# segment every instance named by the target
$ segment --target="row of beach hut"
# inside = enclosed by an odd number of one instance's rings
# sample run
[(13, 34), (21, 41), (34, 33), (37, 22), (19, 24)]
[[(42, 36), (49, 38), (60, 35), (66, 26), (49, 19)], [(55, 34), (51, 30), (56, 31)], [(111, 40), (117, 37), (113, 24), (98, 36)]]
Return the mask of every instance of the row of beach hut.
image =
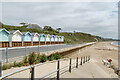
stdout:
[(32, 33), (28, 32), (21, 32), (18, 30), (12, 31), (8, 31), (4, 28), (0, 29), (0, 47), (14, 47), (29, 46), (43, 45), (56, 44), (63, 44), (64, 42), (64, 37), (62, 36), (53, 35), (45, 34)]

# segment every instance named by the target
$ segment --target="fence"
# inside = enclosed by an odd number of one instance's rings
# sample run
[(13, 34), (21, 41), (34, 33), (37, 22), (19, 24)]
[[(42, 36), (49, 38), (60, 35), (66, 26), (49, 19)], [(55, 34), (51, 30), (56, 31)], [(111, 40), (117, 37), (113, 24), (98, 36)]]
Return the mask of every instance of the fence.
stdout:
[[(55, 79), (60, 80), (60, 75), (68, 71), (71, 73), (73, 68), (78, 68), (80, 64), (81, 66), (90, 60), (90, 56), (85, 56), (80, 58), (81, 59), (80, 62), (78, 57), (77, 57), (75, 62), (73, 64), (72, 62), (72, 58), (69, 59), (68, 62), (69, 60), (69, 65), (67, 65), (65, 66), (60, 69), (60, 61), (62, 60), (58, 60), (57, 63), (57, 70), (53, 71), (54, 72), (49, 73), (38, 80), (43, 80), (47, 78), (57, 78)], [(33, 80), (35, 80), (35, 67), (38, 66), (43, 65), (41, 64), (35, 64), (37, 65), (33, 65), (25, 68), (11, 73), (4, 76), (0, 77), (0, 80), (2, 80), (12, 75), (26, 70), (31, 69), (31, 75), (30, 79)]]
[[(79, 65), (83, 66), (82, 65), (84, 64), (90, 60), (90, 56), (84, 56), (84, 58), (81, 57), (81, 61), (78, 61), (78, 57), (76, 58), (76, 62), (75, 63), (72, 63), (72, 58), (69, 59), (69, 65), (65, 66), (60, 69), (60, 61), (58, 60), (58, 62), (57, 62), (57, 70), (50, 73), (42, 77), (42, 78), (39, 79), (39, 80), (43, 80), (47, 78), (50, 78), (53, 75), (54, 77), (53, 78), (56, 78), (57, 80), (60, 80), (60, 74), (62, 74), (68, 71), (71, 73), (73, 68), (78, 68)], [(68, 68), (68, 70), (66, 68)], [(80, 63), (83, 63), (83, 64)], [(66, 70), (65, 70), (66, 69)], [(56, 75), (56, 76), (55, 76)]]

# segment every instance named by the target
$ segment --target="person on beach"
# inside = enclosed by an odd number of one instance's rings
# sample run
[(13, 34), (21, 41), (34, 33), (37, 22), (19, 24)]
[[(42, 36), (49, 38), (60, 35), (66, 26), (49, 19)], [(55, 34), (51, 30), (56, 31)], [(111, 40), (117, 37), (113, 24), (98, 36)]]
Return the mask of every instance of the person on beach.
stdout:
[(113, 59), (108, 59), (108, 61), (111, 65), (112, 60)]

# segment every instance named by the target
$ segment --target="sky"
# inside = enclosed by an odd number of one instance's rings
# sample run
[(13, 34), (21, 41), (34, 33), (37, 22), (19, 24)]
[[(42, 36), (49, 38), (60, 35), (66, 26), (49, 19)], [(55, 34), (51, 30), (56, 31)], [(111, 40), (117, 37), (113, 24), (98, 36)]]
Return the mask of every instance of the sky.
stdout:
[(65, 32), (74, 32), (72, 31), (88, 33), (106, 38), (117, 38), (118, 36), (118, 4), (114, 2), (3, 2), (2, 5), (2, 22), (6, 24), (13, 25), (19, 25), (20, 22), (23, 22), (37, 24), (42, 27), (46, 25), (51, 26), (56, 29), (57, 28), (61, 27), (63, 29), (60, 31)]

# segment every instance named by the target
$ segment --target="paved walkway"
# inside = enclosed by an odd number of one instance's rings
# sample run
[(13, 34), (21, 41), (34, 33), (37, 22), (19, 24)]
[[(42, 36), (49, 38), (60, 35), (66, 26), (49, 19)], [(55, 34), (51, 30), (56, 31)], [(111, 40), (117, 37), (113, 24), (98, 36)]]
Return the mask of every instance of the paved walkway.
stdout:
[(82, 66), (78, 66), (80, 67), (77, 69), (76, 68), (71, 71), (73, 72), (69, 73), (70, 72), (65, 73), (60, 76), (62, 78), (117, 78), (118, 77), (111, 68), (107, 68), (106, 66), (99, 64), (94, 60), (92, 59), (91, 61), (87, 63)]
[[(91, 58), (90, 62), (88, 62), (82, 65), (83, 66), (79, 65), (79, 68), (73, 68), (71, 73), (69, 72), (68, 71), (60, 75), (60, 78), (117, 78), (117, 76), (111, 68), (108, 68), (102, 64), (99, 64), (96, 60), (92, 59)], [(56, 70), (57, 70), (57, 62), (47, 62), (42, 65), (35, 68), (35, 78), (41, 78), (46, 75)], [(30, 78), (30, 70), (26, 70), (24, 71), (23, 71), (19, 73), (13, 75), (7, 78)], [(5, 71), (3, 71), (3, 75), (7, 74), (14, 71), (24, 68), (25, 67), (20, 67), (22, 68), (15, 68), (9, 69)], [(67, 65), (69, 65), (69, 61), (67, 60), (63, 60), (61, 61), (60, 62), (60, 68), (62, 68), (66, 66)], [(48, 78), (56, 76), (56, 72), (53, 76), (48, 76), (45, 78)], [(72, 63), (76, 62), (76, 60), (72, 60)], [(66, 69), (67, 70), (69, 70), (68, 66)]]

